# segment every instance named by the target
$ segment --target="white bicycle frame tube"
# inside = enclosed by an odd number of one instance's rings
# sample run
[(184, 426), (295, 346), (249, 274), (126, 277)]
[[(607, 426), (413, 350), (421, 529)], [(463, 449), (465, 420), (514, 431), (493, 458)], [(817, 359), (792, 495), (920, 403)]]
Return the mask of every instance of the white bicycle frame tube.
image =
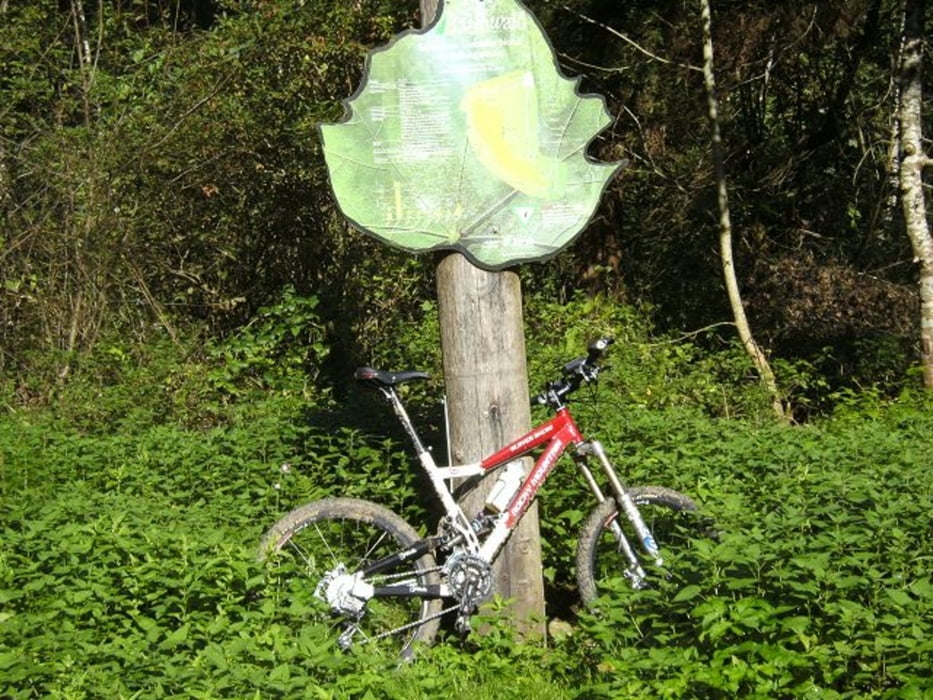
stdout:
[(455, 478), (463, 478), (483, 474), (487, 472), (480, 462), (454, 466), (443, 467), (437, 466), (430, 452), (426, 450), (419, 457), (419, 461), (429, 477), (435, 490), (440, 498), (445, 511), (457, 529), (466, 539), (469, 552), (491, 563), (512, 532), (507, 519), (507, 511), (498, 516), (492, 532), (480, 543), (464, 512), (447, 488), (445, 480)]

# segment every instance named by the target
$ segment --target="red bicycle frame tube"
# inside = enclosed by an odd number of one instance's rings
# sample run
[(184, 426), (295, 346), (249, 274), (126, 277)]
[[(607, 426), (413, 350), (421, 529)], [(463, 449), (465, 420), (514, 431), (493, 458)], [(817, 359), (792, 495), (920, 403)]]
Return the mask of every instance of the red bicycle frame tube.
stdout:
[(556, 463), (568, 446), (582, 442), (583, 438), (567, 408), (562, 406), (554, 417), (482, 460), (481, 465), (487, 472), (524, 455), (543, 445), (548, 445), (538, 458), (518, 491), (508, 505), (505, 524), (509, 530), (519, 521), (532, 502), (538, 490), (545, 481)]

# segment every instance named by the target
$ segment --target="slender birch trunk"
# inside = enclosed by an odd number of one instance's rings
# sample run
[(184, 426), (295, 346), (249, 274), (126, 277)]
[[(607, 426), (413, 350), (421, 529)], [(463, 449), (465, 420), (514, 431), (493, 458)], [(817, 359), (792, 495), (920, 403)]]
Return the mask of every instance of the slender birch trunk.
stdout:
[(898, 107), (899, 139), (899, 180), (902, 210), (906, 229), (919, 270), (921, 364), (924, 386), (933, 391), (933, 242), (925, 202), (923, 175), (925, 169), (933, 166), (933, 160), (923, 150), (922, 117), (922, 76), (925, 0), (905, 0), (903, 47), (899, 69), (900, 95)]
[(712, 133), (711, 146), (717, 190), (717, 198), (719, 213), (719, 239), (721, 263), (728, 296), (736, 327), (743, 346), (753, 362), (766, 389), (770, 395), (775, 413), (782, 421), (787, 418), (774, 374), (766, 355), (754, 338), (746, 315), (736, 275), (732, 242), (732, 228), (724, 163), (714, 69), (710, 5), (709, 0), (699, 0), (703, 32), (704, 80), (707, 94), (709, 118)]

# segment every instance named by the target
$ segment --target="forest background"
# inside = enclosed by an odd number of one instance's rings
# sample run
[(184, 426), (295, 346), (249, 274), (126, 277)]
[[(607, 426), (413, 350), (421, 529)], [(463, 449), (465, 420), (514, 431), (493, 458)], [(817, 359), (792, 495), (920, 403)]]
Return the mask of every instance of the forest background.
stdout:
[[(386, 676), (379, 660), (335, 657), (307, 633), (293, 632), (268, 596), (248, 550), (280, 513), (312, 496), (355, 489), (415, 517), (423, 516), (398, 438), (346, 381), (356, 363), (420, 367), (441, 378), (432, 256), (411, 257), (350, 230), (333, 204), (315, 128), (338, 119), (360, 80), (365, 53), (419, 20), (414, 2), (301, 0), (63, 0), (38, 3), (0, 0), (0, 396), (0, 489), (4, 546), (0, 567), (0, 696), (162, 696), (243, 697), (245, 692), (319, 696), (434, 696), (440, 676), (466, 697), (682, 695), (689, 690), (709, 696), (919, 697), (930, 688), (933, 593), (928, 574), (933, 418), (918, 373), (917, 268), (900, 213), (893, 141), (902, 7), (892, 0), (714, 2), (714, 46), (738, 274), (755, 337), (767, 349), (796, 427), (775, 425), (769, 401), (735, 339), (716, 246), (717, 215), (697, 9), (683, 2), (528, 2), (552, 40), (563, 70), (606, 99), (613, 122), (590, 149), (601, 160), (629, 159), (590, 226), (570, 249), (549, 262), (522, 265), (531, 379), (539, 382), (599, 333), (618, 336), (612, 373), (590, 413), (639, 480), (655, 480), (698, 496), (725, 526), (722, 540), (703, 555), (709, 577), (625, 598), (601, 620), (580, 616), (574, 635), (547, 648), (514, 645), (506, 630), (479, 640), (464, 659), (441, 646), (423, 666)], [(567, 543), (582, 516), (571, 483), (556, 482), (543, 533), (551, 600), (563, 601), (572, 577)], [(411, 398), (434, 427), (439, 381)]]

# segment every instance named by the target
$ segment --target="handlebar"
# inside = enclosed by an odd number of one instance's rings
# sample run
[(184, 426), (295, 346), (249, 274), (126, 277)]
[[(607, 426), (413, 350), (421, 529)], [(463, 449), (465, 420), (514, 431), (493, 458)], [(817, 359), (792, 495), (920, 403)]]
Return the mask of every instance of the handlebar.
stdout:
[(561, 378), (547, 383), (545, 391), (532, 398), (531, 405), (548, 405), (556, 409), (564, 405), (564, 399), (579, 388), (582, 384), (596, 381), (599, 373), (603, 368), (599, 366), (599, 361), (613, 342), (612, 338), (607, 337), (596, 340), (588, 346), (586, 357), (578, 357), (564, 365)]

